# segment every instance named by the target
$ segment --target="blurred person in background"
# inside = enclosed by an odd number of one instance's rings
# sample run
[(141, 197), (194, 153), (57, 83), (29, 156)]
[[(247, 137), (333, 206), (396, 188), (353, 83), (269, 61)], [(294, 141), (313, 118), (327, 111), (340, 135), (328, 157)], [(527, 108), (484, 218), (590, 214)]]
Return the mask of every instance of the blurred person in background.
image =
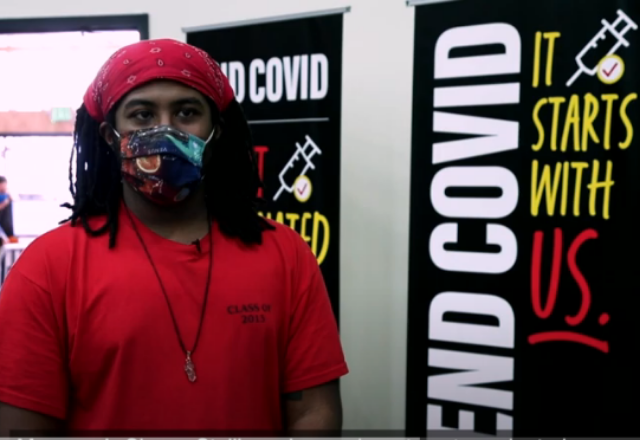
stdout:
[(70, 184), (74, 201), (70, 221), (33, 241), (13, 267), (0, 294), (0, 437), (39, 433), (119, 432), (123, 436), (184, 432), (250, 436), (258, 433), (315, 436), (341, 430), (342, 410), (337, 379), (348, 373), (327, 291), (316, 259), (307, 243), (292, 229), (257, 215), (260, 185), (248, 123), (217, 63), (200, 49), (172, 40), (145, 41), (120, 49), (106, 63), (87, 92), (77, 114), (74, 149), (77, 178)]
[(13, 218), (12, 201), (11, 197), (8, 192), (8, 183), (6, 177), (0, 175), (0, 234), (4, 243), (14, 236)]

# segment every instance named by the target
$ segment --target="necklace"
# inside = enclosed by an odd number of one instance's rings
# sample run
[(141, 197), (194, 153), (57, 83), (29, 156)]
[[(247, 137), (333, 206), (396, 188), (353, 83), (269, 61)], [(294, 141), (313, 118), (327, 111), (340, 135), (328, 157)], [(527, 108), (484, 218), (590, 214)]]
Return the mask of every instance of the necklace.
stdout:
[(184, 342), (168, 296), (166, 290), (159, 273), (148, 249), (134, 221), (128, 208), (125, 208), (132, 226), (138, 238), (153, 269), (160, 286), (171, 316), (177, 338), (181, 348), (186, 356), (184, 370), (188, 379), (193, 384), (197, 378), (195, 371), (195, 366), (192, 357), (197, 347), (203, 325), (212, 274), (213, 262), (213, 241), (211, 227), (211, 220), (208, 221), (208, 232), (210, 245), (209, 250), (209, 266), (201, 314), (196, 336), (192, 349), (188, 351)]

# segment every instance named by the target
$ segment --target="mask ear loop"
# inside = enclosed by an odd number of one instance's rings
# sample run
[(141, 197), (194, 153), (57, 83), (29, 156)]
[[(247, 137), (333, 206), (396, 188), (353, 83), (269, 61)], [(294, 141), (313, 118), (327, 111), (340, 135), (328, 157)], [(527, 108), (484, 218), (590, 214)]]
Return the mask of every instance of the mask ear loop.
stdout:
[(216, 132), (216, 128), (214, 127), (211, 133), (207, 139), (205, 141), (205, 146), (209, 144), (209, 143), (213, 138)]
[[(114, 144), (118, 145), (119, 146), (121, 142), (122, 138), (121, 134), (116, 130), (114, 126), (109, 125), (109, 128), (112, 132), (115, 138), (114, 142), (111, 143), (110, 148), (114, 148)], [(111, 149), (108, 151), (110, 155), (112, 152), (116, 154), (118, 161), (121, 161), (121, 155), (116, 153), (115, 151), (111, 151)], [(124, 179), (121, 175), (120, 183), (124, 183)]]
[[(206, 149), (206, 147), (213, 138), (216, 132), (216, 128), (214, 127), (211, 133), (205, 141), (204, 147), (205, 146)], [(201, 181), (204, 181), (205, 177), (204, 172), (201, 177)]]
[(121, 135), (113, 126), (109, 125), (109, 128), (112, 132), (116, 139), (114, 143), (113, 141), (111, 146), (115, 143), (117, 142), (119, 144), (122, 139), (122, 137)]

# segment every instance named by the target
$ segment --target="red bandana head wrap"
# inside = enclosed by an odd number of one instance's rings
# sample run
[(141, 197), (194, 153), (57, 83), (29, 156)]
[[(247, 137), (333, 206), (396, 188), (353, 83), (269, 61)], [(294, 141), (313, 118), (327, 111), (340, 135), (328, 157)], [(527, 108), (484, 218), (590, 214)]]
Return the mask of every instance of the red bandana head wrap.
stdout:
[(84, 104), (89, 114), (98, 122), (103, 122), (111, 109), (122, 97), (132, 90), (148, 82), (159, 79), (173, 80), (194, 88), (212, 100), (222, 113), (234, 98), (234, 93), (227, 79), (216, 62), (204, 50), (170, 39), (142, 41), (125, 47), (114, 53), (101, 69), (84, 96)]

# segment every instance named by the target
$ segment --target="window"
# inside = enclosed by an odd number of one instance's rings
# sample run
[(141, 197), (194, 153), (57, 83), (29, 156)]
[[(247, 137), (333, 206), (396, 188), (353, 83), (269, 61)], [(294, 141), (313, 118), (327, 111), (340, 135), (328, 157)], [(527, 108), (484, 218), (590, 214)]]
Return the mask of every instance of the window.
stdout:
[(7, 177), (9, 191), (13, 199), (13, 212), (14, 232), (16, 236), (36, 236), (56, 227), (60, 221), (69, 217), (70, 211), (59, 205), (72, 201), (69, 189), (69, 164), (75, 115), (87, 88), (104, 62), (119, 48), (140, 40), (139, 31), (105, 31), (101, 32), (63, 32), (32, 34), (25, 33), (0, 35), (0, 126), (0, 174)]

